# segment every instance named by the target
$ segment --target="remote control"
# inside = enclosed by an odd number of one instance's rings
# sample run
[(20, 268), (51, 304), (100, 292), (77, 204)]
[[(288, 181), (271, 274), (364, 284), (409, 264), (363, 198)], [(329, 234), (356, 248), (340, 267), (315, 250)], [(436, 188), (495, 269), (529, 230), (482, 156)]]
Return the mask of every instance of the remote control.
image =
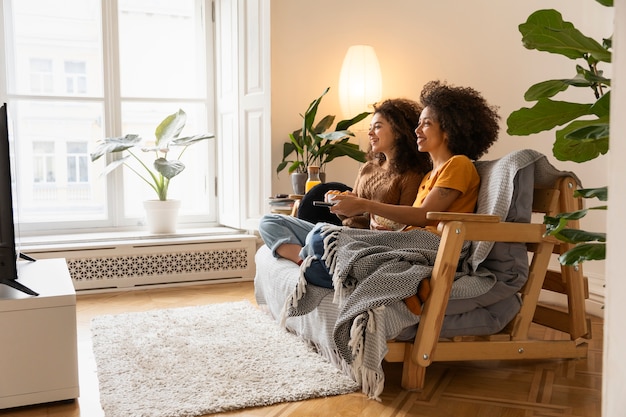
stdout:
[(330, 207), (336, 204), (336, 202), (315, 201), (314, 201), (313, 200), (313, 205), (315, 206)]

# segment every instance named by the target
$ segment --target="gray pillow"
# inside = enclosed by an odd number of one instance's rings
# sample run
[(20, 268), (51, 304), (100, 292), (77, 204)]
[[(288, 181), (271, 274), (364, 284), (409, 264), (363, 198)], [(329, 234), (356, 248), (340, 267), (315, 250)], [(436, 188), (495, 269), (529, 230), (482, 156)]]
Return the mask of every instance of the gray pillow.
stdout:
[[(484, 294), (476, 297), (463, 299), (450, 299), (445, 315), (464, 313), (479, 308), (494, 304), (518, 292), (528, 278), (528, 255), (526, 245), (521, 243), (496, 242), (484, 261), (480, 264), (496, 275), (496, 281), (493, 287)], [(509, 222), (522, 222), (527, 223), (531, 221), (534, 184), (534, 167), (530, 165), (518, 171), (514, 179), (514, 188), (511, 205), (505, 220)]]

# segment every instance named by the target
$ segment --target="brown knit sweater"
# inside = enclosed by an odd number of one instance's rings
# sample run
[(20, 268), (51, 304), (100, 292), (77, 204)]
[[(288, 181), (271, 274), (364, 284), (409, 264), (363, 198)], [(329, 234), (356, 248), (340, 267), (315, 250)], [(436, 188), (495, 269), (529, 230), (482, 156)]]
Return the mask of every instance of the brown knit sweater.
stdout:
[[(421, 182), (423, 175), (412, 171), (401, 174), (389, 172), (381, 167), (377, 162), (369, 161), (360, 168), (353, 190), (359, 197), (379, 201), (390, 204), (403, 205), (412, 205), (415, 200), (420, 182)], [(370, 216), (368, 212), (362, 215), (349, 217), (339, 216), (342, 220), (343, 225), (358, 228), (370, 228)]]

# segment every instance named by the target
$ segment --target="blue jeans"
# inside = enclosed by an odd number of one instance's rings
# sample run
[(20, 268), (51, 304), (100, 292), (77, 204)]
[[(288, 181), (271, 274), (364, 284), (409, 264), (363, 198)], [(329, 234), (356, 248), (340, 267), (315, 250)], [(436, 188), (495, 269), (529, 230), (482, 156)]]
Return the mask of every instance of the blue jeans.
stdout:
[(259, 226), (259, 232), (264, 242), (270, 249), (274, 257), (279, 257), (275, 250), (282, 244), (297, 244), (301, 246), (300, 257), (304, 259), (313, 254), (315, 258), (305, 272), (305, 277), (307, 281), (315, 285), (333, 289), (332, 278), (325, 264), (321, 259), (323, 252), (323, 240), (319, 236), (320, 228), (324, 223), (314, 224), (296, 217), (278, 214), (269, 214), (262, 217)]
[[(274, 257), (278, 258), (280, 256), (276, 253), (276, 249), (283, 244), (297, 244), (304, 247), (306, 243), (307, 234), (316, 226), (313, 223), (291, 216), (279, 214), (267, 214), (261, 218), (259, 226), (259, 233), (264, 242), (270, 249)], [(300, 255), (302, 259), (306, 256), (302, 251)]]

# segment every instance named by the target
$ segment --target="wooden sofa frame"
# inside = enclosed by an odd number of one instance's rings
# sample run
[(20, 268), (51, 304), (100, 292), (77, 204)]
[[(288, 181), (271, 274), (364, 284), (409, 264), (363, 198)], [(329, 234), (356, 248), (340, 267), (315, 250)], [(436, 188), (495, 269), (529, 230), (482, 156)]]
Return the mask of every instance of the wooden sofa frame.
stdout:
[[(591, 338), (589, 321), (586, 314), (585, 301), (588, 296), (588, 285), (581, 266), (561, 266), (559, 271), (548, 270), (549, 263), (554, 254), (562, 254), (573, 246), (544, 235), (545, 225), (541, 223), (522, 223), (502, 222), (498, 216), (474, 214), (442, 213), (428, 213), (428, 218), (440, 221), (438, 229), (441, 234), (441, 241), (431, 278), (431, 292), (425, 303), (414, 342), (388, 341), (387, 362), (403, 362), (402, 387), (408, 390), (424, 390), (426, 368), (433, 362), (441, 361), (490, 360), (569, 358), (582, 358), (587, 356), (587, 341)], [(530, 264), (528, 280), (520, 292), (523, 307), (501, 333), (489, 336), (459, 337), (444, 340), (439, 337), (462, 245), (465, 240), (477, 241), (524, 242), (528, 247)], [(577, 182), (571, 177), (561, 177), (550, 189), (534, 189), (533, 212), (554, 215), (558, 213), (574, 211), (582, 208), (582, 200), (573, 196)], [(531, 339), (529, 335), (532, 322), (570, 334), (568, 340), (545, 340)], [(566, 308), (539, 304), (541, 289), (567, 295)], [(569, 227), (578, 228), (578, 221), (571, 221)]]

